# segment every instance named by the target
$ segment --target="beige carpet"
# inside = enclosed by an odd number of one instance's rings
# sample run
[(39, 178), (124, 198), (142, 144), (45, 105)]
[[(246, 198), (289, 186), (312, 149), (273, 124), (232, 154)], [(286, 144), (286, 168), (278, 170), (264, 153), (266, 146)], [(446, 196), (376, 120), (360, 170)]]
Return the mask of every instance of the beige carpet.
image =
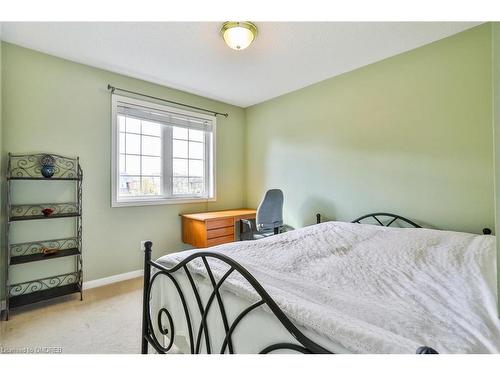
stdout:
[(84, 301), (80, 301), (76, 295), (17, 309), (12, 312), (9, 321), (0, 321), (0, 353), (31, 351), (43, 351), (69, 353), (140, 353), (142, 286), (142, 277), (126, 281), (84, 291)]

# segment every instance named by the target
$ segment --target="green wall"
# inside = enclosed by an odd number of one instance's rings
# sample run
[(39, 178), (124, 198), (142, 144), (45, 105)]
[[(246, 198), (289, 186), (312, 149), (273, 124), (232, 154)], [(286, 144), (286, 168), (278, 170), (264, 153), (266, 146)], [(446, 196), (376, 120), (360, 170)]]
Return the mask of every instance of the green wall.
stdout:
[[(61, 59), (6, 43), (2, 50), (3, 80), (3, 106), (3, 151), (17, 153), (48, 151), (64, 155), (76, 155), (80, 157), (84, 173), (83, 208), (84, 280), (91, 280), (135, 270), (142, 268), (141, 240), (150, 238), (154, 243), (154, 257), (186, 247), (181, 242), (181, 228), (178, 213), (239, 207), (244, 205), (243, 165), (244, 161), (244, 110), (241, 108)], [(111, 164), (110, 160), (111, 134), (111, 105), (110, 94), (105, 87), (109, 84), (181, 102), (229, 113), (228, 119), (218, 117), (217, 130), (217, 179), (218, 201), (213, 203), (112, 208), (110, 204), (111, 188)], [(41, 236), (55, 236), (73, 229), (66, 220), (52, 220), (47, 222), (16, 223), (13, 233), (15, 240), (37, 240)], [(15, 200), (25, 202), (50, 201), (54, 199), (67, 199), (59, 182), (40, 182), (38, 186), (33, 182), (29, 182), (33, 186), (19, 185), (16, 190)], [(64, 261), (55, 260), (36, 265), (36, 269), (25, 267), (31, 274), (43, 274), (48, 266), (64, 268)], [(20, 265), (13, 279), (23, 278)]]
[(266, 188), (280, 188), (284, 190), (286, 222), (295, 227), (314, 222), (317, 211), (332, 219), (350, 220), (369, 212), (386, 211), (405, 215), (431, 227), (480, 233), (483, 227), (494, 228), (493, 154), (491, 104), (491, 26), (486, 24), (431, 44), (336, 77), (249, 108), (246, 113), (247, 129), (246, 155), (247, 204), (255, 207)]
[[(500, 23), (495, 21), (492, 25), (493, 71), (493, 118), (494, 136), (495, 172), (495, 205), (496, 227), (496, 233), (500, 233)], [(498, 283), (497, 288), (500, 292), (500, 241), (497, 241), (497, 279)], [(499, 302), (499, 315), (500, 313), (500, 297), (496, 300)]]

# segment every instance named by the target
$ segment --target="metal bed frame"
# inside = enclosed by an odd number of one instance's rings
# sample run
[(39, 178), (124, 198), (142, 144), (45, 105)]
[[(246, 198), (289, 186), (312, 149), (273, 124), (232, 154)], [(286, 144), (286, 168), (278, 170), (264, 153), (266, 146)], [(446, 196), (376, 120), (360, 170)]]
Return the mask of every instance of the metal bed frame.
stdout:
[[(382, 226), (389, 227), (393, 224), (399, 221), (406, 223), (415, 228), (422, 228), (421, 226), (410, 220), (402, 216), (390, 213), (379, 212), (377, 213), (373, 213), (362, 216), (350, 222), (355, 223), (362, 224), (363, 221), (366, 221), (371, 218), (379, 225)], [(321, 214), (317, 213), (316, 216), (316, 222), (317, 224), (321, 223)]]
[[(202, 345), (204, 341), (206, 353), (235, 354), (236, 350), (233, 344), (232, 337), (236, 328), (249, 313), (258, 308), (265, 305), (297, 343), (291, 342), (277, 342), (262, 349), (258, 354), (265, 354), (280, 350), (289, 350), (306, 354), (334, 354), (306, 337), (290, 320), (252, 274), (241, 265), (229, 257), (221, 254), (205, 251), (201, 251), (189, 256), (171, 268), (167, 268), (155, 261), (151, 260), (152, 242), (148, 241), (145, 245), (142, 331), (142, 354), (147, 354), (149, 344), (158, 354), (166, 354), (173, 348), (175, 337), (175, 328), (171, 313), (164, 307), (159, 308), (155, 317), (158, 333), (154, 330), (151, 308), (151, 295), (152, 287), (160, 275), (167, 277), (172, 283), (181, 301), (189, 337), (190, 354), (199, 354), (202, 349)], [(239, 273), (252, 287), (259, 296), (259, 300), (241, 311), (232, 322), (229, 322), (220, 291), (223, 284), (232, 273)], [(201, 259), (203, 263), (213, 290), (205, 304), (202, 300), (196, 282), (188, 268), (188, 264), (196, 259)], [(186, 301), (185, 293), (174, 276), (177, 271), (184, 271), (188, 279), (200, 313), (201, 321), (195, 334), (194, 325)], [(215, 327), (209, 327), (207, 317), (215, 299), (218, 305), (224, 329), (224, 340), (219, 348), (214, 348), (211, 342), (209, 332)], [(389, 226), (399, 219), (416, 228), (422, 228), (410, 220), (400, 216), (386, 213), (376, 213), (363, 216), (352, 222), (359, 223), (363, 220), (372, 217), (381, 225)], [(222, 262), (228, 266), (228, 270), (217, 282), (214, 276), (208, 261), (212, 258)], [(432, 347), (423, 346), (416, 349), (416, 354), (438, 354)], [(376, 217), (385, 216), (390, 218), (390, 223), (386, 225)], [(168, 322), (168, 327), (163, 325), (165, 318)], [(319, 223), (321, 217), (317, 216)]]

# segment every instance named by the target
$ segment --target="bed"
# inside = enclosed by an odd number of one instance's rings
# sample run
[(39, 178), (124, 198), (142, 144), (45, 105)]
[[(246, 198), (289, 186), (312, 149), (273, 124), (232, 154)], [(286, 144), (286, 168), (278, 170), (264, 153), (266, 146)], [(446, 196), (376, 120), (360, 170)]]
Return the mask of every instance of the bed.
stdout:
[[(500, 353), (500, 325), (496, 304), (496, 283), (495, 240), (494, 236), (424, 229), (404, 217), (390, 214), (369, 214), (350, 222), (326, 222), (259, 240), (230, 243), (203, 250), (191, 250), (167, 255), (155, 261), (151, 260), (151, 243), (146, 244), (144, 282), (142, 351), (147, 354), (149, 345), (159, 353), (177, 352), (188, 353), (278, 353), (289, 352), (312, 353)], [(374, 219), (378, 225), (361, 224), (367, 218)], [(390, 227), (398, 223), (408, 224), (411, 228)]]

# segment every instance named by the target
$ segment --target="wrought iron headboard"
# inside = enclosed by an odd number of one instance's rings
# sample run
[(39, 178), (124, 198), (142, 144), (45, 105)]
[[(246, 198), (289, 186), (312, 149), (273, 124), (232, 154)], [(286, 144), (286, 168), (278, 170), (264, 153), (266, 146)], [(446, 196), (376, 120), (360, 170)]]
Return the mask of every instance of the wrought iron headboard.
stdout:
[[(399, 220), (407, 223), (415, 228), (422, 228), (422, 227), (409, 219), (395, 214), (389, 213), (372, 213), (360, 217), (350, 222), (353, 223), (360, 223), (366, 219), (373, 218), (379, 225), (388, 227)], [(483, 235), (492, 235), (492, 229), (486, 227), (482, 229)], [(385, 224), (377, 217), (386, 217), (391, 218), (389, 222)], [(317, 213), (316, 216), (316, 222), (317, 224), (321, 223), (321, 214)]]
[[(163, 275), (170, 279), (181, 301), (188, 332), (190, 350), (191, 354), (199, 354), (202, 346), (202, 339), (205, 343), (205, 349), (208, 354), (214, 352), (210, 341), (209, 328), (207, 318), (210, 308), (216, 299), (223, 324), (225, 337), (218, 352), (225, 355), (228, 351), (231, 355), (235, 353), (232, 336), (239, 323), (251, 312), (261, 306), (267, 306), (272, 313), (286, 330), (298, 343), (286, 342), (279, 342), (266, 346), (259, 354), (266, 354), (278, 350), (286, 349), (306, 354), (334, 354), (306, 337), (289, 319), (263, 287), (248, 270), (232, 259), (222, 254), (206, 251), (199, 251), (189, 256), (171, 268), (167, 268), (151, 259), (152, 242), (147, 241), (145, 245), (144, 274), (142, 337), (141, 353), (148, 354), (148, 343), (160, 354), (165, 354), (172, 348), (175, 338), (175, 330), (174, 319), (166, 307), (159, 308), (156, 316), (157, 328), (159, 332), (169, 343), (162, 345), (155, 332), (152, 321), (151, 306), (151, 296), (152, 286), (159, 276)], [(229, 322), (220, 290), (221, 286), (233, 272), (239, 273), (252, 287), (259, 296), (259, 300), (241, 311), (231, 323)], [(204, 305), (194, 279), (187, 265), (195, 259), (201, 259), (204, 266), (212, 287), (212, 292)], [(174, 275), (178, 271), (184, 271), (195, 298), (195, 305), (199, 310), (201, 318), (195, 338), (194, 324), (191, 318), (184, 291)], [(228, 269), (217, 282), (208, 261), (209, 258), (216, 259), (228, 266)], [(429, 347), (418, 347), (416, 354), (436, 354), (435, 350)], [(168, 321), (168, 328), (163, 326), (162, 321), (164, 315)], [(151, 275), (152, 267), (156, 271)]]
[[(386, 213), (380, 212), (382, 213), (373, 213), (362, 216), (350, 222), (360, 224), (364, 220), (371, 218), (373, 218), (378, 224), (382, 226), (389, 227), (394, 223), (398, 221), (398, 220), (406, 223), (416, 228), (422, 228), (421, 226), (406, 218), (399, 215), (394, 214), (390, 213)], [(390, 219), (390, 221), (386, 223), (379, 219), (379, 217), (385, 217)]]
[[(350, 222), (360, 224), (364, 220), (371, 218), (375, 220), (379, 225), (388, 227), (399, 220), (407, 223), (415, 228), (422, 228), (421, 226), (406, 218), (399, 215), (394, 214), (390, 213), (386, 213), (380, 212), (382, 213), (373, 213), (362, 216)], [(316, 220), (317, 224), (321, 223), (321, 214), (317, 213), (316, 216)], [(379, 217), (385, 217), (390, 219), (390, 221), (384, 224), (383, 220), (380, 220)]]

